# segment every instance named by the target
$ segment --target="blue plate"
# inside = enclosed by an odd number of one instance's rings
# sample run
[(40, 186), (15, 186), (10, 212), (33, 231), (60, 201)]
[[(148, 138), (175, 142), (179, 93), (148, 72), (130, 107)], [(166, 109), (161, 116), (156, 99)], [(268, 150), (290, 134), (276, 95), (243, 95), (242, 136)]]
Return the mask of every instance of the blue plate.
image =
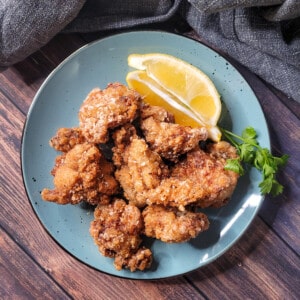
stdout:
[(224, 104), (221, 125), (239, 134), (246, 127), (251, 125), (258, 131), (260, 145), (270, 148), (269, 135), (264, 115), (255, 95), (241, 74), (227, 61), (213, 50), (194, 40), (173, 34), (153, 31), (139, 31), (119, 34), (99, 40), (81, 48), (70, 56), (51, 73), (37, 92), (29, 111), (23, 134), (21, 158), (24, 182), (30, 202), (38, 218), (52, 237), (68, 252), (84, 263), (100, 271), (125, 278), (144, 279), (157, 279), (179, 275), (194, 270), (210, 263), (227, 251), (243, 234), (257, 213), (263, 200), (258, 187), (262, 176), (254, 169), (240, 179), (233, 196), (228, 205), (219, 209), (206, 209), (210, 222), (210, 229), (189, 242), (180, 244), (169, 244), (149, 239), (145, 242), (150, 245), (154, 256), (153, 268), (143, 272), (118, 271), (113, 267), (113, 259), (102, 257), (89, 234), (89, 225), (93, 217), (93, 212), (82, 205), (59, 205), (41, 200), (40, 192), (44, 187), (53, 188), (53, 180), (50, 174), (57, 153), (49, 145), (49, 140), (59, 127), (70, 127), (78, 125), (78, 110), (86, 96), (94, 87), (105, 88), (108, 83), (117, 81), (126, 84), (125, 77), (130, 69), (127, 64), (128, 54), (157, 52), (170, 54), (180, 58), (202, 69), (213, 81), (221, 95)]

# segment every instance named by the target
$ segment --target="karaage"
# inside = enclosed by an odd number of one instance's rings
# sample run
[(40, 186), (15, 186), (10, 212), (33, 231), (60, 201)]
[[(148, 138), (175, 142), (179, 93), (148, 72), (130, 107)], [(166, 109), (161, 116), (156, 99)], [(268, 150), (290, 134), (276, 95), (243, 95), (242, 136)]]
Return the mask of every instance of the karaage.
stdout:
[[(188, 241), (209, 228), (208, 216), (194, 209), (209, 207), (219, 207), (225, 204), (231, 196), (236, 186), (239, 175), (224, 168), (227, 159), (237, 158), (236, 149), (226, 142), (211, 143), (207, 141), (205, 149), (198, 142), (207, 140), (208, 134), (206, 128), (193, 128), (175, 124), (174, 116), (163, 108), (142, 103), (140, 95), (136, 92), (119, 83), (111, 83), (103, 90), (95, 89), (90, 92), (79, 111), (79, 127), (69, 128), (60, 128), (49, 143), (53, 148), (64, 153), (56, 157), (55, 164), (51, 172), (54, 177), (54, 190), (44, 189), (41, 194), (43, 199), (61, 204), (76, 204), (83, 201), (96, 206), (90, 228), (90, 233), (102, 254), (107, 257), (114, 258), (114, 264), (117, 271), (125, 268), (131, 271), (144, 270), (150, 267), (152, 262), (152, 251), (142, 245), (142, 234), (169, 243), (179, 243)], [(109, 156), (105, 157), (106, 150), (110, 150)]]
[(150, 146), (150, 149), (157, 153), (162, 157), (166, 159), (174, 162), (178, 161), (179, 156), (186, 153), (194, 148), (198, 145), (200, 141), (203, 141), (207, 139), (208, 135), (207, 129), (205, 127), (193, 128), (173, 123), (162, 122), (157, 120), (152, 116), (141, 121), (141, 128), (144, 134), (145, 139)]
[(136, 92), (119, 83), (111, 83), (105, 89), (101, 90), (98, 88), (93, 89), (88, 95), (81, 106), (79, 112), (79, 126), (86, 140), (92, 143), (104, 143), (108, 141), (109, 137), (109, 129), (115, 128), (126, 123), (130, 123), (136, 118), (138, 109), (140, 105), (141, 99), (140, 95)]
[(158, 239), (168, 243), (178, 243), (185, 242), (195, 237), (200, 233), (208, 229), (209, 225), (208, 219), (206, 215), (200, 212), (193, 212), (186, 210), (182, 212), (176, 208), (172, 207), (167, 207), (160, 205), (150, 205), (145, 208), (142, 213), (144, 220), (145, 227), (144, 231), (146, 236)]
[(59, 128), (57, 131), (55, 136), (51, 138), (50, 143), (49, 141), (50, 146), (54, 148), (55, 150), (63, 152), (67, 152), (72, 149), (75, 145), (84, 143), (86, 141), (80, 129), (76, 127), (72, 128)]
[(146, 118), (152, 117), (156, 120), (161, 122), (174, 123), (175, 123), (175, 119), (174, 115), (162, 107), (158, 106), (154, 106), (143, 103), (142, 104), (140, 108), (140, 119), (143, 120), (148, 119)]
[(208, 148), (206, 152), (198, 147), (187, 153), (187, 157), (173, 166), (171, 172), (170, 177), (162, 180), (160, 185), (155, 188), (144, 195), (147, 199), (146, 202), (148, 205), (155, 204), (160, 204), (166, 206), (178, 207), (180, 210), (184, 210), (184, 206), (192, 204), (203, 208), (211, 206), (218, 207), (223, 206), (232, 194), (236, 186), (239, 175), (235, 172), (224, 169), (227, 158), (236, 158), (237, 154), (235, 148), (225, 141), (220, 141), (222, 142), (211, 144)]
[(146, 199), (143, 195), (149, 190), (152, 190), (160, 184), (162, 179), (167, 177), (169, 173), (168, 167), (163, 162), (160, 156), (156, 153), (150, 150), (145, 140), (137, 136), (135, 128), (131, 125), (127, 125), (118, 130), (112, 135), (115, 142), (115, 145), (113, 149), (113, 161), (117, 168), (115, 172), (115, 177), (119, 182), (124, 191), (124, 196), (133, 204), (139, 207), (142, 207), (146, 205)]
[(57, 157), (55, 166), (52, 171), (52, 175), (54, 176), (54, 184), (55, 188), (53, 190), (43, 189), (41, 195), (44, 200), (55, 202), (59, 204), (76, 204), (82, 201), (88, 202), (90, 204), (95, 205), (99, 203), (107, 203), (110, 201), (110, 197), (118, 191), (119, 185), (113, 175), (114, 167), (112, 163), (108, 162), (100, 150), (95, 145), (87, 143), (75, 145), (71, 150), (64, 154)]
[(98, 205), (95, 210), (94, 215), (94, 219), (90, 226), (90, 233), (98, 247), (100, 252), (105, 256), (115, 258), (114, 264), (117, 270), (121, 270), (123, 268), (129, 268), (131, 271), (140, 270), (150, 267), (152, 260), (152, 254), (150, 250), (144, 247), (140, 247), (142, 241), (141, 236), (143, 229), (143, 219), (140, 211), (135, 205), (127, 204), (123, 199), (115, 199), (113, 203), (106, 205)]

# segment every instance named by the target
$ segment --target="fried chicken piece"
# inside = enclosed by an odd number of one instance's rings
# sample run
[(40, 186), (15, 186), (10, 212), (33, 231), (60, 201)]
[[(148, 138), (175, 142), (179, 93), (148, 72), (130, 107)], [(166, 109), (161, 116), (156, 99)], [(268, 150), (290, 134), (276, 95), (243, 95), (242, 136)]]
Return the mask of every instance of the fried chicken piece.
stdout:
[(195, 181), (200, 183), (203, 191), (203, 196), (199, 198), (195, 204), (200, 207), (206, 207), (211, 206), (216, 207), (220, 207), (226, 204), (231, 196), (236, 186), (239, 175), (235, 172), (223, 169), (227, 159), (237, 158), (238, 156), (235, 147), (224, 141), (208, 144), (207, 148), (207, 152), (197, 150), (192, 152), (186, 160), (174, 167), (172, 171), (172, 176), (184, 180), (188, 176)]
[(52, 137), (49, 143), (51, 147), (53, 147), (55, 150), (63, 152), (67, 152), (72, 149), (75, 145), (84, 143), (86, 141), (80, 129), (76, 127), (72, 128), (59, 128), (55, 136)]
[(126, 165), (128, 161), (128, 156), (130, 153), (127, 149), (130, 145), (132, 139), (138, 139), (137, 133), (135, 127), (131, 124), (127, 124), (122, 127), (114, 132), (113, 135), (114, 147), (112, 148), (114, 165), (118, 168), (122, 167), (125, 163)]
[(143, 219), (140, 211), (135, 205), (127, 204), (123, 199), (116, 199), (113, 203), (106, 205), (98, 205), (95, 210), (94, 215), (95, 219), (91, 222), (90, 229), (90, 233), (99, 249), (102, 254), (107, 257), (115, 258), (114, 264), (116, 269), (120, 271), (123, 267), (128, 268), (132, 271), (138, 270), (143, 270), (150, 267), (152, 260), (152, 254), (150, 250), (143, 247), (140, 247), (142, 240), (140, 236), (143, 230)]
[(172, 168), (170, 177), (162, 181), (160, 185), (145, 195), (147, 204), (160, 204), (166, 206), (177, 207), (183, 211), (185, 206), (191, 204), (204, 208), (210, 206), (219, 207), (225, 204), (231, 196), (236, 186), (239, 175), (233, 171), (225, 170), (224, 167), (228, 158), (237, 158), (236, 149), (225, 141), (222, 141), (208, 146), (208, 151), (206, 152), (197, 147), (188, 153), (186, 159), (179, 162)]
[(205, 127), (193, 128), (172, 123), (162, 122), (158, 120), (153, 116), (151, 116), (141, 121), (141, 128), (147, 142), (150, 146), (150, 149), (158, 153), (162, 157), (169, 160), (174, 162), (178, 161), (179, 156), (186, 153), (194, 148), (198, 145), (200, 141), (203, 141), (207, 139), (208, 135), (207, 129)]
[(116, 131), (113, 135), (113, 138), (115, 143), (115, 147), (113, 147), (113, 162), (118, 168), (115, 173), (115, 177), (119, 182), (124, 191), (124, 196), (133, 204), (139, 207), (142, 207), (146, 205), (146, 198), (144, 197), (144, 193), (155, 188), (160, 184), (162, 179), (167, 177), (169, 172), (168, 167), (163, 162), (159, 155), (149, 149), (147, 143), (142, 139), (137, 136), (135, 128), (129, 124)]
[(126, 123), (131, 122), (136, 118), (141, 99), (140, 95), (136, 92), (119, 83), (111, 83), (103, 90), (96, 88), (90, 92), (80, 108), (79, 113), (79, 126), (86, 140), (92, 143), (104, 143), (108, 141), (108, 133), (109, 129), (115, 128)]
[(145, 247), (141, 247), (133, 254), (130, 257), (126, 258), (120, 255), (116, 255), (114, 264), (117, 270), (121, 270), (123, 268), (128, 268), (132, 272), (139, 270), (143, 271), (144, 270), (151, 267), (152, 261), (153, 259), (151, 250)]
[(88, 202), (90, 204), (95, 205), (99, 203), (107, 203), (110, 201), (110, 197), (118, 191), (119, 186), (113, 175), (114, 169), (113, 164), (107, 161), (100, 150), (95, 145), (87, 143), (75, 145), (71, 150), (61, 156), (57, 157), (55, 165), (51, 173), (54, 177), (54, 184), (55, 188), (53, 190), (43, 189), (41, 195), (44, 200), (58, 203), (59, 204), (76, 204), (82, 201)]
[(175, 119), (174, 115), (166, 110), (162, 107), (158, 106), (154, 106), (143, 103), (141, 106), (140, 110), (140, 114), (141, 120), (144, 120), (150, 117), (152, 117), (156, 120), (161, 122), (174, 123), (175, 123)]
[(124, 196), (133, 204), (139, 207), (143, 207), (147, 205), (156, 204), (167, 206), (176, 207), (183, 211), (187, 205), (193, 204), (202, 207), (206, 207), (213, 206), (218, 207), (224, 205), (235, 189), (239, 175), (237, 173), (224, 169), (227, 158), (237, 158), (236, 149), (228, 143), (223, 141), (218, 143), (209, 145), (207, 152), (203, 151), (199, 146), (188, 152), (186, 158), (178, 162), (169, 170), (166, 164), (164, 164), (159, 155), (150, 149), (144, 140), (138, 137), (134, 128), (132, 125), (128, 125), (114, 132), (113, 138), (115, 142), (113, 160), (118, 169), (116, 170), (115, 175), (124, 191)]
[(162, 240), (163, 242), (172, 243), (178, 243), (185, 242), (196, 237), (200, 233), (208, 229), (209, 225), (208, 219), (206, 215), (200, 212), (193, 212), (186, 210), (182, 212), (176, 208), (172, 207), (165, 207), (161, 205), (152, 205), (146, 207), (143, 211), (142, 215), (143, 215), (145, 227), (144, 231), (146, 236)]

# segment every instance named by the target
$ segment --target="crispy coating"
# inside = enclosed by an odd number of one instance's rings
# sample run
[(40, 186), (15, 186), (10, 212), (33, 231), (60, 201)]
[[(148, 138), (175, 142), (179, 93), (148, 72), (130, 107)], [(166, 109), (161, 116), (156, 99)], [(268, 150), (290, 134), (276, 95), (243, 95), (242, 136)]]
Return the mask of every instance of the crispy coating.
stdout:
[(143, 229), (143, 219), (140, 211), (135, 205), (127, 204), (123, 199), (116, 199), (113, 203), (106, 205), (98, 205), (95, 210), (94, 215), (95, 219), (91, 222), (90, 229), (90, 233), (98, 247), (100, 252), (105, 256), (115, 258), (115, 266), (118, 271), (124, 267), (128, 268), (132, 271), (138, 270), (143, 270), (151, 265), (152, 259), (152, 254), (150, 250), (140, 246), (142, 240), (140, 236)]
[(96, 88), (90, 92), (80, 108), (79, 113), (79, 126), (87, 141), (94, 143), (104, 143), (108, 141), (109, 135), (109, 129), (115, 128), (126, 123), (131, 122), (136, 118), (137, 111), (139, 107), (141, 99), (140, 95), (136, 92), (119, 83), (111, 83), (103, 90)]
[(114, 168), (112, 163), (108, 162), (100, 151), (95, 145), (87, 143), (75, 145), (71, 150), (64, 154), (57, 157), (55, 165), (52, 171), (52, 175), (54, 176), (54, 184), (55, 188), (53, 190), (43, 189), (41, 195), (44, 200), (55, 202), (59, 204), (76, 204), (82, 201), (85, 201), (93, 205), (100, 203), (108, 203), (111, 195), (115, 194), (118, 190), (118, 184), (113, 175)]
[(151, 250), (145, 247), (142, 247), (137, 250), (137, 252), (133, 253), (130, 257), (126, 258), (120, 255), (115, 256), (115, 260), (114, 264), (117, 270), (121, 270), (122, 268), (126, 268), (130, 269), (131, 273), (137, 270), (141, 270), (142, 271), (148, 268), (150, 268), (153, 259)]
[[(81, 106), (79, 113), (79, 127), (69, 128), (60, 128), (49, 143), (53, 148), (64, 153), (56, 157), (55, 164), (51, 172), (54, 177), (54, 190), (44, 189), (41, 194), (43, 199), (61, 204), (76, 204), (83, 201), (96, 206), (90, 228), (90, 233), (103, 256), (114, 258), (114, 265), (117, 270), (125, 268), (131, 271), (144, 270), (150, 267), (152, 262), (152, 251), (142, 245), (142, 234), (169, 243), (179, 243), (188, 241), (209, 228), (208, 217), (203, 213), (190, 211), (196, 207), (220, 207), (227, 203), (236, 186), (239, 175), (224, 169), (227, 158), (237, 158), (236, 148), (225, 142), (207, 144), (205, 151), (199, 147), (199, 141), (207, 140), (207, 130), (203, 128), (193, 128), (175, 124), (174, 116), (163, 108), (142, 103), (140, 95), (136, 92), (119, 83), (111, 83), (104, 90), (96, 89), (91, 91)], [(112, 154), (112, 162), (107, 161), (104, 154), (108, 148)], [(124, 199), (114, 198), (122, 192)]]
[(185, 242), (195, 237), (200, 233), (208, 229), (209, 225), (208, 219), (206, 215), (200, 212), (193, 212), (186, 210), (182, 212), (176, 208), (172, 207), (165, 207), (161, 205), (150, 205), (145, 208), (142, 213), (144, 220), (145, 227), (144, 231), (146, 236), (162, 240), (163, 242), (172, 243), (178, 243)]
[(49, 143), (51, 147), (53, 147), (55, 150), (63, 152), (67, 152), (72, 149), (75, 145), (84, 143), (85, 139), (80, 129), (76, 127), (72, 128), (59, 128), (54, 137), (52, 137)]
[(114, 155), (113, 160), (118, 168), (115, 173), (116, 178), (119, 182), (124, 191), (124, 196), (133, 204), (139, 207), (143, 207), (147, 205), (157, 204), (174, 207), (184, 210), (186, 206), (192, 204), (203, 208), (211, 206), (219, 207), (225, 204), (232, 194), (237, 184), (238, 174), (224, 169), (227, 158), (233, 158), (237, 157), (235, 148), (228, 143), (224, 141), (212, 144), (208, 146), (207, 152), (197, 147), (187, 153), (186, 158), (178, 162), (170, 169), (164, 164), (159, 155), (148, 147), (144, 140), (138, 137), (133, 126), (129, 125), (115, 132), (114, 136), (115, 146), (113, 149)]
[(177, 207), (182, 211), (186, 205), (192, 204), (203, 208), (211, 206), (219, 207), (225, 204), (231, 196), (236, 186), (239, 175), (237, 173), (224, 169), (227, 158), (236, 158), (237, 156), (235, 148), (225, 141), (209, 145), (207, 153), (199, 148), (194, 149), (188, 153), (186, 159), (179, 162), (172, 168), (170, 177), (162, 181), (159, 186), (147, 194), (147, 204), (161, 204), (165, 206)]
[(174, 123), (175, 123), (175, 119), (174, 115), (166, 110), (162, 107), (158, 106), (154, 106), (143, 103), (141, 106), (140, 110), (140, 114), (141, 120), (144, 120), (150, 117), (152, 117), (156, 120), (161, 122)]
[(162, 179), (168, 176), (169, 171), (159, 155), (149, 149), (147, 143), (136, 135), (136, 131), (132, 125), (127, 125), (116, 131), (113, 136), (115, 142), (115, 146), (113, 149), (113, 161), (118, 168), (115, 173), (115, 177), (120, 183), (124, 191), (124, 196), (133, 204), (139, 207), (142, 207), (146, 205), (146, 199), (143, 195), (149, 190), (153, 189), (159, 185)]
[(156, 117), (149, 117), (141, 121), (141, 128), (143, 131), (145, 138), (151, 149), (157, 153), (162, 157), (171, 161), (177, 162), (180, 155), (184, 154), (196, 147), (200, 141), (207, 140), (208, 134), (206, 127), (194, 128), (177, 124), (162, 122), (154, 118)]

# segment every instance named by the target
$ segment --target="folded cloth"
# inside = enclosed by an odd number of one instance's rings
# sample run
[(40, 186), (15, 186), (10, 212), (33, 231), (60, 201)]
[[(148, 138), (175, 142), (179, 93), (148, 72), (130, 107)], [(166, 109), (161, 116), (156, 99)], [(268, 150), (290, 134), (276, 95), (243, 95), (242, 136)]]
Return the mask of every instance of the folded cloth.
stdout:
[(173, 17), (178, 10), (182, 0), (116, 0), (112, 1), (102, 0), (87, 0), (85, 5), (76, 18), (64, 30), (64, 32), (92, 32), (97, 31), (119, 29), (135, 27), (141, 25), (157, 23), (166, 21)]
[(59, 32), (89, 32), (103, 30), (108, 30), (126, 28), (146, 24), (156, 23), (166, 21), (172, 17), (177, 12), (181, 0), (120, 0), (109, 1), (107, 0), (74, 0), (62, 1), (58, 0), (46, 1), (42, 1), (28, 0), (24, 1), (16, 0), (0, 0), (0, 67), (10, 66), (23, 59), (37, 50), (44, 45)]
[(204, 0), (119, 0), (112, 1), (104, 0), (35, 1), (31, 0), (22, 1), (14, 0), (0, 0), (0, 67), (11, 65), (23, 59), (44, 45), (59, 32), (87, 32), (109, 30), (135, 27), (139, 25), (163, 22), (175, 17), (180, 14), (199, 35), (207, 43), (221, 50), (237, 60), (265, 80), (284, 92), (295, 100), (300, 102), (300, 91), (299, 87), (300, 79), (300, 0), (222, 0), (218, 1)]
[(284, 92), (295, 100), (300, 102), (300, 0), (264, 0), (260, 1), (246, 0), (226, 0), (220, 1), (198, 0), (190, 0), (185, 7), (184, 15), (187, 21), (202, 38), (210, 44), (218, 48), (237, 60), (265, 80)]
[(16, 0), (0, 0), (0, 67), (9, 66), (23, 59), (44, 45), (59, 32), (69, 23), (75, 18), (85, 2), (85, 0), (73, 0), (63, 1), (59, 0), (45, 1), (40, 1), (28, 0), (24, 1)]

